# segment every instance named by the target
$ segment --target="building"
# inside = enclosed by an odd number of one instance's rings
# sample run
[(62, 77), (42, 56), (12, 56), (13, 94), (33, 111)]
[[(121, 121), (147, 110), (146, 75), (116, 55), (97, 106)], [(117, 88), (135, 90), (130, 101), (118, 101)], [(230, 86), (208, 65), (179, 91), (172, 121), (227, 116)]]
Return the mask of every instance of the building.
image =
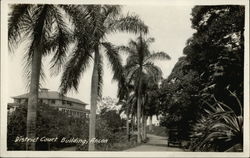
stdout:
[[(69, 116), (78, 117), (85, 115), (86, 116), (89, 114), (89, 110), (85, 108), (87, 104), (78, 99), (72, 98), (62, 95), (58, 92), (54, 91), (49, 91), (49, 89), (43, 88), (39, 91), (39, 96), (38, 96), (40, 104), (41, 103), (47, 104), (50, 106), (54, 107), (63, 112), (67, 113)], [(28, 93), (13, 97), (14, 101), (14, 103), (9, 103), (8, 106), (8, 112), (12, 112), (15, 111), (16, 107), (17, 107), (24, 103), (28, 103)]]

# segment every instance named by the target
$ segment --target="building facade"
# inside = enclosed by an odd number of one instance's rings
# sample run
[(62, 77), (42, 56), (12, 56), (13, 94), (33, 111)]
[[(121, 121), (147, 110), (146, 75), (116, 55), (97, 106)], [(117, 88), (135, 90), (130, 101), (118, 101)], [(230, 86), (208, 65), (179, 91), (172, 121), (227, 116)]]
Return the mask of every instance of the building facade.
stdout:
[[(48, 105), (56, 108), (60, 111), (64, 112), (70, 116), (77, 117), (84, 116), (88, 116), (89, 112), (89, 110), (85, 108), (87, 104), (78, 99), (73, 98), (62, 95), (58, 92), (54, 91), (49, 91), (49, 89), (44, 88), (39, 91), (39, 96), (38, 96), (40, 104), (41, 103), (48, 104)], [(13, 97), (12, 98), (14, 99), (14, 103), (9, 103), (8, 106), (8, 112), (12, 112), (15, 111), (16, 107), (20, 106), (22, 104), (28, 103), (28, 93)]]

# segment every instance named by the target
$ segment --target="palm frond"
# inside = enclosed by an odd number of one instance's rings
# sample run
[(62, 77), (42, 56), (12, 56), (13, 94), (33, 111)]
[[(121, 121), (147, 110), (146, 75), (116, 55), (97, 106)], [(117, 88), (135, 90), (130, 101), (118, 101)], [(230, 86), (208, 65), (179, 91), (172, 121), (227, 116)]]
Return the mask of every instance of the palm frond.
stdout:
[(118, 19), (116, 18), (120, 15), (122, 7), (119, 5), (103, 5), (102, 8), (103, 19), (102, 22), (103, 20), (103, 24), (107, 29), (109, 26), (110, 22), (116, 19)]
[(120, 5), (104, 5), (102, 6), (103, 12), (105, 15), (105, 17), (109, 16), (114, 18), (118, 16), (118, 14), (119, 16), (122, 10), (122, 6)]
[(131, 68), (136, 68), (136, 69), (140, 67), (139, 63), (137, 63), (137, 61), (133, 59), (134, 60), (127, 60), (127, 63), (124, 67), (125, 72), (127, 72), (131, 71)]
[(80, 28), (89, 23), (89, 17), (88, 19), (89, 13), (88, 11), (87, 13), (86, 6), (84, 5), (59, 5), (59, 7), (63, 9), (66, 13), (67, 14), (69, 15), (70, 20), (72, 20), (72, 22), (75, 26), (76, 27)]
[(11, 13), (9, 14), (8, 25), (8, 44), (10, 51), (12, 47), (12, 46), (18, 43), (19, 40), (23, 30), (22, 28), (26, 23), (28, 15), (27, 17), (27, 15), (31, 6), (32, 5), (24, 4), (18, 4), (14, 5), (11, 5), (11, 9), (12, 9)]
[(139, 59), (139, 63), (141, 66), (144, 62), (146, 58), (146, 57), (150, 55), (149, 46), (145, 41), (145, 40), (142, 36), (142, 34), (140, 34), (140, 35), (137, 39), (137, 46), (136, 48)]
[(140, 62), (139, 58), (140, 59), (138, 55), (139, 54), (131, 54), (133, 55), (129, 55), (126, 60), (126, 66), (134, 66), (138, 65), (139, 66), (140, 65), (139, 60)]
[(91, 6), (87, 5), (60, 5), (60, 8), (64, 8), (63, 9), (69, 16), (71, 22), (72, 20), (72, 22), (74, 29), (74, 38), (77, 38), (78, 41), (82, 41), (83, 44), (83, 41), (90, 43), (92, 42), (92, 43), (96, 42), (93, 40), (93, 32), (94, 26), (93, 21), (93, 17), (91, 17), (91, 12), (89, 8)]
[(118, 19), (111, 22), (113, 23), (110, 23), (109, 27), (108, 27), (110, 31), (114, 32), (117, 31), (122, 31), (129, 32), (137, 34), (138, 33), (148, 33), (148, 26), (145, 25), (143, 21), (138, 17), (140, 16), (132, 15), (127, 14), (129, 15), (121, 17)]
[(140, 69), (139, 71), (139, 65), (134, 65), (136, 66), (130, 65), (126, 65), (124, 69), (124, 73), (126, 77), (126, 82), (130, 84), (131, 82), (132, 81), (136, 79), (136, 78), (133, 77), (138, 76), (139, 76)]
[(155, 42), (155, 38), (151, 37), (149, 38), (145, 41), (147, 44), (148, 45), (154, 42)]
[(57, 25), (56, 30), (57, 28), (55, 35), (56, 33), (56, 38), (53, 40), (52, 40), (50, 45), (45, 48), (52, 50), (53, 52), (56, 48), (56, 51), (54, 55), (51, 60), (51, 64), (52, 62), (53, 64), (50, 69), (52, 69), (53, 73), (55, 75), (59, 73), (61, 69), (63, 64), (64, 64), (68, 47), (71, 42), (72, 39), (73, 41), (72, 34), (68, 28), (65, 24), (66, 24), (64, 20), (63, 19), (62, 15), (58, 9), (59, 8), (53, 7), (51, 10), (53, 9), (53, 15)]
[[(32, 61), (32, 57), (27, 55), (28, 53), (26, 52), (23, 58), (23, 64), (22, 62), (23, 68), (23, 76), (25, 84), (25, 87), (28, 92), (30, 88), (31, 75), (31, 73), (32, 65), (31, 67)], [(39, 78), (40, 76), (39, 83), (39, 87), (43, 87), (42, 86), (45, 81), (46, 76), (44, 71), (43, 64), (41, 61), (40, 75)]]
[[(132, 52), (139, 50), (137, 48), (139, 47), (140, 43), (139, 43), (137, 38), (137, 41), (135, 41), (131, 39), (128, 44), (128, 47), (132, 50), (134, 50)], [(137, 53), (138, 55), (138, 52)]]
[(105, 18), (106, 18), (104, 14), (102, 14), (102, 8), (104, 8), (100, 5), (89, 5), (85, 7), (89, 16), (89, 24), (91, 27), (88, 26), (89, 29), (87, 30), (91, 32), (94, 39), (94, 41), (99, 42), (99, 40), (104, 38), (107, 31), (107, 27), (104, 26), (104, 22)]
[(38, 6), (33, 16), (34, 20), (33, 32), (31, 37), (30, 38), (32, 42), (29, 49), (29, 54), (27, 55), (32, 56), (33, 54), (35, 49), (39, 47), (39, 48), (43, 56), (45, 53), (46, 52), (42, 51), (43, 49), (43, 42), (46, 41), (45, 28), (45, 21), (48, 11), (48, 5), (38, 5)]
[(157, 53), (153, 53), (148, 56), (146, 60), (147, 61), (151, 61), (149, 62), (156, 60), (170, 60), (171, 58), (167, 53), (163, 52), (155, 52)]
[(117, 46), (117, 48), (119, 52), (123, 52), (127, 54), (136, 54), (136, 50), (134, 50), (127, 46)]
[(46, 6), (46, 15), (44, 19), (43, 19), (44, 21), (43, 32), (45, 35), (45, 37), (48, 37), (52, 32), (54, 27), (53, 27), (55, 23), (54, 15), (56, 11), (55, 5), (44, 5), (44, 9)]
[(90, 53), (89, 51), (82, 48), (80, 44), (78, 44), (72, 54), (73, 54), (69, 61), (66, 64), (64, 68), (64, 71), (61, 78), (60, 91), (63, 94), (68, 93), (66, 92), (73, 88), (77, 91), (80, 80), (82, 74), (86, 69), (89, 65), (89, 64), (91, 57)]
[(120, 80), (123, 74), (122, 60), (117, 48), (110, 43), (106, 42), (105, 42), (101, 44), (105, 47), (106, 51), (107, 58), (108, 58), (114, 74), (113, 79), (118, 80)]
[(158, 82), (161, 78), (162, 76), (162, 72), (160, 68), (154, 64), (150, 62), (146, 63), (143, 67), (143, 68), (146, 72), (146, 74), (147, 74), (154, 79), (154, 81)]

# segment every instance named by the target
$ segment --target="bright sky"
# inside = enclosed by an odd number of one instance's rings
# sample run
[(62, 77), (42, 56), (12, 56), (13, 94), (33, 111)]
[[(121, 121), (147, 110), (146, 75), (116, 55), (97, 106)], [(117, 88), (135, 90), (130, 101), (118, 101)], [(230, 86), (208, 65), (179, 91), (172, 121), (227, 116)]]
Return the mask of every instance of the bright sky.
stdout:
[[(179, 57), (183, 55), (182, 51), (185, 46), (186, 40), (191, 37), (194, 30), (191, 29), (190, 14), (193, 6), (124, 6), (124, 13), (134, 13), (140, 16), (143, 21), (148, 25), (150, 29), (150, 33), (148, 36), (155, 38), (155, 42), (151, 45), (151, 49), (155, 51), (163, 51), (167, 53), (171, 56), (172, 60), (166, 61), (156, 62), (156, 65), (160, 66), (163, 72), (165, 78), (169, 75), (173, 67), (177, 61)], [(9, 55), (8, 70), (9, 83), (8, 86), (8, 101), (13, 102), (11, 96), (21, 95), (19, 94), (27, 93), (27, 89), (25, 87), (25, 78), (22, 76), (23, 72), (23, 62), (22, 57), (24, 49), (24, 44), (16, 49), (15, 55)], [(93, 64), (92, 64), (83, 75), (79, 87), (79, 91), (77, 92), (70, 91), (67, 95), (72, 97), (77, 98), (89, 104), (90, 100), (91, 74), (92, 75)], [(110, 70), (109, 65), (106, 59), (104, 61), (104, 76), (103, 97), (108, 96), (116, 99), (117, 89), (117, 83), (114, 81), (112, 81), (112, 74)], [(59, 88), (61, 73), (56, 77), (50, 77), (48, 67), (49, 69), (48, 57), (44, 61), (44, 67), (46, 75), (46, 79), (42, 86), (54, 91), (58, 91), (58, 86)], [(117, 33), (108, 36), (107, 39), (111, 42), (116, 45), (124, 45), (128, 43), (129, 39), (135, 39), (136, 36), (131, 34), (121, 33)]]

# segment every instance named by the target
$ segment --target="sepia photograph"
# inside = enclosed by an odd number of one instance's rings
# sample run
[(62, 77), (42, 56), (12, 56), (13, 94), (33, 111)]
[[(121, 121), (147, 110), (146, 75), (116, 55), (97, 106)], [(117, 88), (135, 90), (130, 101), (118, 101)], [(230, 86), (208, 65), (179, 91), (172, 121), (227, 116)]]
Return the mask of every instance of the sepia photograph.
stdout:
[(67, 157), (73, 155), (77, 157), (91, 156), (148, 157), (189, 156), (211, 156), (221, 157), (226, 156), (245, 157), (249, 156), (249, 4), (247, 0), (221, 2), (217, 1), (199, 3), (194, 0), (190, 1), (160, 1), (154, 0), (133, 2), (129, 1), (75, 1), (70, 0), (59, 2), (40, 1), (2, 0), (1, 5), (1, 144), (1, 156), (14, 157), (25, 156), (30, 157), (32, 152), (38, 153), (38, 157), (50, 156)]

